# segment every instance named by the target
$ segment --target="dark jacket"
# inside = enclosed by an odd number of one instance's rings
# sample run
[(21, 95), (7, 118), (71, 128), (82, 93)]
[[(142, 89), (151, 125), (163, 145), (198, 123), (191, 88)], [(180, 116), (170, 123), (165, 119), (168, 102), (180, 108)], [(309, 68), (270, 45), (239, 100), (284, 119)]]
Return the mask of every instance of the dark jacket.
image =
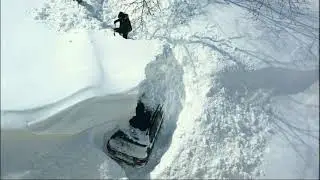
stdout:
[(140, 129), (141, 131), (145, 131), (146, 129), (150, 127), (151, 123), (150, 125), (151, 111), (147, 110), (144, 104), (139, 100), (137, 104), (136, 111), (136, 116), (132, 117), (129, 122), (132, 127)]
[(84, 1), (82, 0), (74, 0), (72, 1), (77, 1), (78, 3), (79, 4), (80, 4)]
[(129, 19), (128, 14), (126, 14), (122, 12), (121, 11), (118, 15), (118, 19), (114, 21), (114, 24), (118, 22), (120, 22), (120, 28), (119, 26), (120, 31), (128, 33), (128, 32), (132, 31), (132, 28), (131, 23)]

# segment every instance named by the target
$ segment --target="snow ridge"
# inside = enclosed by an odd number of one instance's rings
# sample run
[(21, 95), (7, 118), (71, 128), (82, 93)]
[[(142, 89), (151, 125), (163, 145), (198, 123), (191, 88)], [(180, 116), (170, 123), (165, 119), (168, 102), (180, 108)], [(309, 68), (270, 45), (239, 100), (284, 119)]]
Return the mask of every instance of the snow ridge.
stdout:
[(163, 52), (147, 65), (145, 69), (146, 79), (139, 85), (139, 97), (142, 96), (142, 100), (147, 107), (151, 109), (156, 108), (159, 103), (163, 105), (164, 118), (162, 126), (149, 159), (150, 159), (146, 167), (139, 169), (124, 166), (127, 176), (130, 178), (136, 179), (147, 178), (147, 176), (159, 162), (159, 160), (166, 151), (167, 151), (171, 144), (171, 140), (174, 136), (173, 134), (176, 130), (180, 112), (182, 111), (183, 105), (185, 102), (184, 72), (183, 68), (176, 58), (174, 51), (168, 44), (163, 46)]
[[(233, 103), (235, 102), (227, 98), (223, 89), (208, 98), (203, 115), (200, 117), (198, 126), (205, 131), (199, 133), (204, 137), (200, 143), (203, 149), (211, 149), (204, 153), (216, 160), (207, 163), (211, 163), (212, 169), (207, 171), (206, 177), (227, 178), (253, 178), (262, 175), (263, 171), (259, 169), (259, 167), (263, 160), (263, 156), (266, 146), (266, 137), (268, 136), (269, 118), (266, 112), (258, 106), (245, 102)], [(206, 165), (206, 161), (201, 164)]]
[[(202, 179), (211, 178), (254, 178), (263, 174), (263, 171), (259, 168), (263, 160), (263, 156), (266, 146), (266, 138), (268, 135), (268, 115), (256, 104), (242, 100), (235, 102), (236, 98), (227, 93), (219, 81), (219, 76), (212, 78), (207, 75), (218, 67), (214, 65), (222, 56), (215, 52), (209, 53), (210, 49), (206, 48), (197, 47), (193, 45), (177, 45), (174, 49), (174, 54), (178, 61), (183, 63), (184, 74), (183, 79), (186, 94), (184, 98), (183, 108), (176, 123), (177, 125), (172, 136), (172, 142), (168, 150), (162, 157), (160, 162), (150, 174), (152, 178), (198, 178)], [(193, 54), (188, 57), (184, 55), (186, 49), (191, 49), (195, 52), (203, 52), (204, 56), (197, 56)], [(202, 61), (212, 56), (215, 61)], [(215, 92), (211, 93), (214, 88)]]
[(48, 25), (52, 28), (60, 32), (74, 32), (78, 31), (91, 29), (92, 30), (96, 30), (104, 28), (105, 23), (103, 23), (102, 11), (103, 1), (85, 1), (83, 5), (79, 5), (76, 1), (64, 0), (47, 0), (43, 7), (38, 9), (35, 9), (31, 12), (35, 20), (38, 20)]
[(146, 78), (140, 85), (139, 94), (143, 97), (142, 100), (146, 105), (148, 107), (152, 109), (156, 108), (159, 103), (163, 105), (164, 118), (163, 127), (164, 135), (171, 135), (176, 126), (176, 122), (178, 118), (179, 114), (182, 109), (184, 103), (185, 95), (185, 87), (183, 81), (183, 76), (184, 72), (182, 66), (178, 62), (175, 57), (173, 51), (169, 45), (164, 45), (163, 49), (163, 53), (157, 56), (155, 60), (149, 63), (145, 68)]
[(184, 99), (184, 87), (183, 83), (181, 83), (183, 75), (183, 70), (181, 66), (180, 66), (175, 58), (171, 48), (169, 45), (164, 45), (162, 53), (156, 57), (156, 60), (149, 63), (145, 68), (146, 80), (141, 83), (139, 92), (143, 97), (143, 101), (148, 107), (155, 108), (159, 104), (163, 104), (166, 114), (170, 114), (168, 111), (173, 108), (168, 108), (173, 102), (178, 103), (176, 102)]

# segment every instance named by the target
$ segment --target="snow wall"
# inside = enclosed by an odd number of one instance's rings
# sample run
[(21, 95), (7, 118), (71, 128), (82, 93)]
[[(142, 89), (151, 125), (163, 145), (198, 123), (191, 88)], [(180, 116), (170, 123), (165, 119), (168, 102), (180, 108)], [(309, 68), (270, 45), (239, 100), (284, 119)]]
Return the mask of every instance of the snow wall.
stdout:
[(145, 70), (146, 78), (140, 85), (139, 94), (142, 98), (142, 100), (148, 107), (155, 108), (157, 104), (162, 104), (165, 112), (166, 119), (171, 120), (177, 120), (177, 117), (182, 108), (185, 96), (185, 91), (183, 81), (183, 76), (184, 72), (182, 67), (175, 58), (172, 50), (169, 45), (165, 45), (162, 53), (156, 57), (156, 60), (151, 62), (147, 65)]
[[(165, 118), (160, 143), (165, 146), (154, 151), (163, 154), (169, 146), (171, 137), (175, 129), (179, 114), (181, 110), (185, 95), (183, 81), (183, 70), (175, 58), (171, 49), (168, 45), (160, 46), (160, 43), (158, 48), (163, 47), (161, 51), (155, 51), (159, 54), (150, 61), (141, 72), (145, 73), (145, 77), (134, 90), (129, 90), (124, 92), (113, 94), (106, 91), (96, 91), (90, 96), (83, 96), (84, 99), (79, 98), (83, 94), (67, 97), (69, 104), (63, 98), (59, 103), (41, 106), (30, 110), (10, 111), (3, 111), (5, 120), (9, 122), (13, 125), (18, 120), (10, 118), (15, 117), (20, 121), (25, 120), (29, 120), (27, 128), (38, 135), (36, 135), (24, 130), (12, 130), (4, 131), (2, 135), (3, 151), (4, 153), (3, 164), (7, 164), (2, 169), (2, 173), (4, 177), (27, 178), (52, 178), (56, 177), (67, 178), (91, 177), (102, 178), (121, 178), (126, 176), (121, 168), (112, 160), (103, 154), (102, 150), (103, 136), (106, 134), (110, 136), (119, 126), (127, 124), (130, 117), (133, 116), (138, 96), (144, 94), (142, 101), (149, 107), (153, 108), (160, 103), (164, 105)], [(71, 169), (80, 169), (87, 168), (86, 175)], [(73, 165), (64, 170), (64, 167), (68, 164)], [(56, 108), (62, 109), (56, 112), (51, 111)], [(77, 158), (80, 162), (80, 165), (74, 162)], [(34, 122), (32, 121), (34, 117), (39, 118)], [(16, 126), (3, 126), (11, 128)], [(50, 115), (50, 117), (42, 119), (42, 118)], [(24, 154), (19, 150), (25, 150)], [(13, 159), (7, 159), (10, 157), (16, 157)], [(23, 156), (28, 153), (27, 157)]]
[[(3, 156), (1, 172), (2, 177), (9, 178), (120, 178), (125, 177), (123, 170), (112, 160), (102, 152), (101, 147), (104, 134), (111, 135), (114, 130), (120, 126), (128, 124), (128, 119), (133, 116), (138, 96), (145, 94), (143, 101), (152, 108), (159, 103), (163, 104), (166, 117), (163, 126), (162, 134), (165, 138), (161, 141), (166, 148), (158, 148), (162, 155), (168, 147), (172, 134), (175, 129), (178, 116), (181, 110), (184, 97), (183, 70), (173, 55), (171, 48), (156, 40), (126, 40), (119, 36), (114, 36), (109, 28), (92, 30), (82, 29), (75, 32), (59, 32), (48, 29), (45, 24), (39, 23), (27, 17), (24, 13), (37, 3), (41, 6), (42, 2), (38, 1), (34, 4), (16, 7), (17, 1), (4, 1), (2, 8), (2, 24), (5, 23), (2, 33), (3, 37), (1, 41), (2, 50), (1, 57), (1, 116), (2, 134), (1, 139)], [(14, 15), (8, 9), (14, 8), (19, 12)]]
[[(3, 69), (1, 79), (2, 86), (1, 97), (1, 111), (3, 119), (1, 122), (3, 127), (23, 127), (32, 123), (39, 122), (72, 105), (92, 97), (119, 94), (125, 95), (134, 90), (145, 77), (144, 73), (144, 69), (147, 63), (154, 59), (161, 49), (161, 43), (154, 41), (141, 41), (125, 40), (117, 35), (115, 38), (110, 30), (103, 30), (95, 32), (86, 32), (59, 34), (51, 32), (46, 32), (46, 39), (39, 38), (37, 32), (31, 33), (22, 40), (21, 44), (20, 40), (10, 39), (10, 36), (4, 37), (4, 45), (1, 64)], [(21, 48), (16, 46), (18, 40)], [(16, 49), (21, 53), (14, 53)]]

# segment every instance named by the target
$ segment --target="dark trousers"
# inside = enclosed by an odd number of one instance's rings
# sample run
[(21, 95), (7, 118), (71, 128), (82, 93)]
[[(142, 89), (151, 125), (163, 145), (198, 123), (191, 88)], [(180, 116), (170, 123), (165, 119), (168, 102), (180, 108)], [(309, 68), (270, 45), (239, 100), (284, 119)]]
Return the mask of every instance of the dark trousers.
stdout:
[(127, 39), (128, 34), (129, 33), (120, 28), (114, 28), (114, 31), (119, 33), (120, 34), (126, 39)]

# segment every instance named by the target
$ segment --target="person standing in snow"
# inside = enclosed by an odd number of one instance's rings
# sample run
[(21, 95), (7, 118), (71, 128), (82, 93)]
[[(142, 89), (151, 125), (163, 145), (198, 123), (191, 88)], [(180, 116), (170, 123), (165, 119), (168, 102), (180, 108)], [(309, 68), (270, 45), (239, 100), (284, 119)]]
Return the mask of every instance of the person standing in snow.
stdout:
[(132, 31), (132, 28), (131, 23), (129, 19), (128, 14), (122, 13), (124, 12), (119, 12), (118, 17), (118, 19), (114, 21), (114, 25), (115, 24), (118, 22), (120, 22), (120, 24), (119, 28), (114, 28), (114, 31), (119, 33), (120, 34), (126, 39), (128, 38), (128, 33)]

